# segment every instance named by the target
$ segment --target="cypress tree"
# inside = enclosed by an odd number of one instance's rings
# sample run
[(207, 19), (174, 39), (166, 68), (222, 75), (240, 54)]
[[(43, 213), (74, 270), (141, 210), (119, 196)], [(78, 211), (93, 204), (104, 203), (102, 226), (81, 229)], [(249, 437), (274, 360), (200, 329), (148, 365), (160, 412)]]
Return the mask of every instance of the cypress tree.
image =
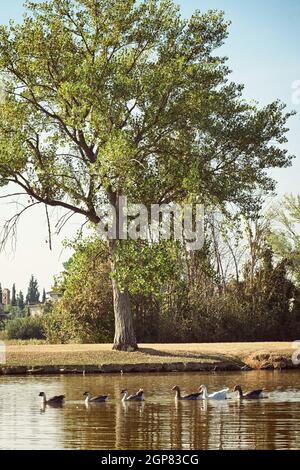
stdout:
[(12, 287), (11, 305), (14, 306), (18, 305), (17, 304), (16, 293), (16, 289), (15, 282)]
[(44, 287), (42, 297), (42, 304), (45, 304), (46, 302), (46, 292)]
[(26, 299), (26, 303), (29, 304), (35, 304), (39, 303), (40, 295), (40, 293), (38, 289), (38, 283), (32, 274), (29, 284)]
[(23, 292), (21, 291), (20, 290), (17, 298), (17, 305), (20, 310), (24, 310), (25, 305)]

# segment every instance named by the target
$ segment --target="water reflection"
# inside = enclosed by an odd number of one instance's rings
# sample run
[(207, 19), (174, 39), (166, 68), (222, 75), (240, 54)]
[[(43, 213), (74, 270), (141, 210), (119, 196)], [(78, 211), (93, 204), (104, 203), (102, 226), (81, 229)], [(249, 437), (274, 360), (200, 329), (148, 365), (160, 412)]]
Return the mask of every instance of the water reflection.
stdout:
[[(299, 372), (262, 372), (201, 374), (197, 373), (156, 375), (150, 374), (144, 375), (32, 377), (24, 378), (0, 377), (0, 449), (38, 448), (93, 449), (181, 449), (187, 450), (206, 449), (300, 449), (300, 376)], [(269, 399), (252, 401), (232, 399), (220, 402), (207, 401), (175, 401), (171, 388), (175, 383), (179, 383), (183, 390), (196, 389), (202, 382), (207, 383), (210, 390), (218, 390), (226, 386), (232, 387), (239, 382), (244, 390), (267, 386), (270, 395)], [(66, 395), (66, 405), (62, 408), (46, 407), (41, 411), (38, 393), (43, 388), (49, 396), (62, 393)], [(146, 402), (121, 402), (121, 390), (125, 388), (135, 390), (143, 386)], [(86, 406), (82, 398), (83, 391), (89, 389), (95, 394), (104, 393), (110, 395), (107, 403), (90, 404)]]

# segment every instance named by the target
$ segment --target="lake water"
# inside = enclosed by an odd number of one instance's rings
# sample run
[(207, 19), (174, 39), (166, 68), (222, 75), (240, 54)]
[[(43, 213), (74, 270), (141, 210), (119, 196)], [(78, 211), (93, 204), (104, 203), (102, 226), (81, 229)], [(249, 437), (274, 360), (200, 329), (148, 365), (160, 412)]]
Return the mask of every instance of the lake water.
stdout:
[[(279, 372), (257, 371), (236, 373), (139, 374), (78, 376), (0, 377), (0, 449), (133, 449), (159, 450), (250, 449), (300, 449), (300, 373), (296, 371)], [(228, 386), (232, 389), (235, 384), (240, 384), (244, 390), (266, 387), (270, 395), (269, 399), (252, 401), (227, 400), (222, 402), (175, 402), (172, 387), (178, 384), (186, 393), (195, 391), (203, 383), (212, 391)], [(66, 394), (66, 402), (63, 408), (47, 408), (42, 412), (38, 395), (43, 390), (49, 397), (56, 394)], [(126, 388), (132, 393), (141, 387), (145, 389), (146, 402), (142, 403), (121, 403), (121, 389)], [(104, 393), (109, 395), (109, 402), (85, 408), (83, 393), (88, 390), (95, 394)]]

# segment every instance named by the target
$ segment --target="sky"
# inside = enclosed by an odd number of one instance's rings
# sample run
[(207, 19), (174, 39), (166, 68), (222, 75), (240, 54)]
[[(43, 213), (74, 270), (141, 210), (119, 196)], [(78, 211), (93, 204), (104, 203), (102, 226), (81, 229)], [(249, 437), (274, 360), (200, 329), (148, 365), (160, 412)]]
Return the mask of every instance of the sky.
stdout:
[[(278, 98), (287, 104), (289, 110), (295, 110), (299, 113), (289, 121), (288, 147), (290, 153), (296, 156), (292, 168), (276, 170), (272, 173), (278, 182), (277, 191), (279, 196), (288, 192), (299, 193), (300, 157), (299, 145), (300, 115), (300, 58), (299, 54), (300, 34), (300, 0), (252, 0), (248, 2), (243, 0), (177, 0), (185, 17), (189, 17), (196, 8), (204, 11), (211, 9), (224, 10), (227, 19), (231, 21), (230, 34), (221, 52), (229, 58), (228, 63), (232, 71), (232, 80), (245, 85), (244, 96), (250, 100), (255, 100), (264, 105)], [(36, 208), (25, 214), (19, 224), (16, 248), (8, 246), (5, 252), (0, 253), (0, 281), (3, 287), (11, 287), (14, 281), (18, 289), (26, 291), (30, 275), (34, 274), (42, 288), (51, 289), (54, 275), (58, 275), (62, 268), (62, 263), (68, 259), (71, 253), (61, 245), (64, 239), (73, 237), (83, 220), (73, 218), (60, 236), (53, 239), (53, 248), (51, 252), (47, 243), (47, 227), (44, 210)], [(23, 0), (12, 0), (8, 2), (1, 0), (0, 24), (7, 24), (10, 19), (21, 21), (23, 10)], [(0, 228), (15, 208), (10, 201), (0, 199)]]

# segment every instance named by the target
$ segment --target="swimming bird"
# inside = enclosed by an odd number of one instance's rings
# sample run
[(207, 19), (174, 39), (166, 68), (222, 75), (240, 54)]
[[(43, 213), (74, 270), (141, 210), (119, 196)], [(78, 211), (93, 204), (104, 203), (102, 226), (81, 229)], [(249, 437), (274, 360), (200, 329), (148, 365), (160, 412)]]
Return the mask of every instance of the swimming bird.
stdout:
[(206, 400), (223, 400), (227, 399), (227, 392), (229, 392), (229, 388), (224, 389), (219, 391), (208, 394), (207, 388), (205, 385), (201, 385), (199, 389), (203, 394), (203, 399)]
[(86, 404), (93, 403), (102, 403), (106, 401), (108, 397), (109, 396), (102, 395), (94, 396), (94, 397), (89, 393), (91, 392), (86, 392), (82, 395), (86, 396), (85, 401)]
[(44, 392), (40, 392), (39, 397), (41, 397), (42, 401), (42, 405), (61, 405), (64, 403), (65, 397), (66, 396), (62, 395), (55, 396), (47, 400), (46, 395)]
[(259, 389), (243, 393), (242, 389), (240, 385), (236, 385), (233, 390), (233, 392), (238, 392), (239, 394), (239, 398), (242, 399), (256, 399), (269, 398), (263, 395), (263, 389)]
[(181, 392), (179, 386), (175, 386), (171, 389), (176, 392), (175, 397), (176, 400), (199, 400), (201, 396), (202, 392), (200, 391), (196, 393), (194, 393), (187, 395), (183, 395), (182, 397)]
[(144, 401), (144, 393), (143, 389), (139, 389), (137, 393), (136, 394), (128, 395), (128, 391), (129, 390), (125, 389), (121, 391), (121, 395), (122, 393), (123, 395), (122, 401)]

